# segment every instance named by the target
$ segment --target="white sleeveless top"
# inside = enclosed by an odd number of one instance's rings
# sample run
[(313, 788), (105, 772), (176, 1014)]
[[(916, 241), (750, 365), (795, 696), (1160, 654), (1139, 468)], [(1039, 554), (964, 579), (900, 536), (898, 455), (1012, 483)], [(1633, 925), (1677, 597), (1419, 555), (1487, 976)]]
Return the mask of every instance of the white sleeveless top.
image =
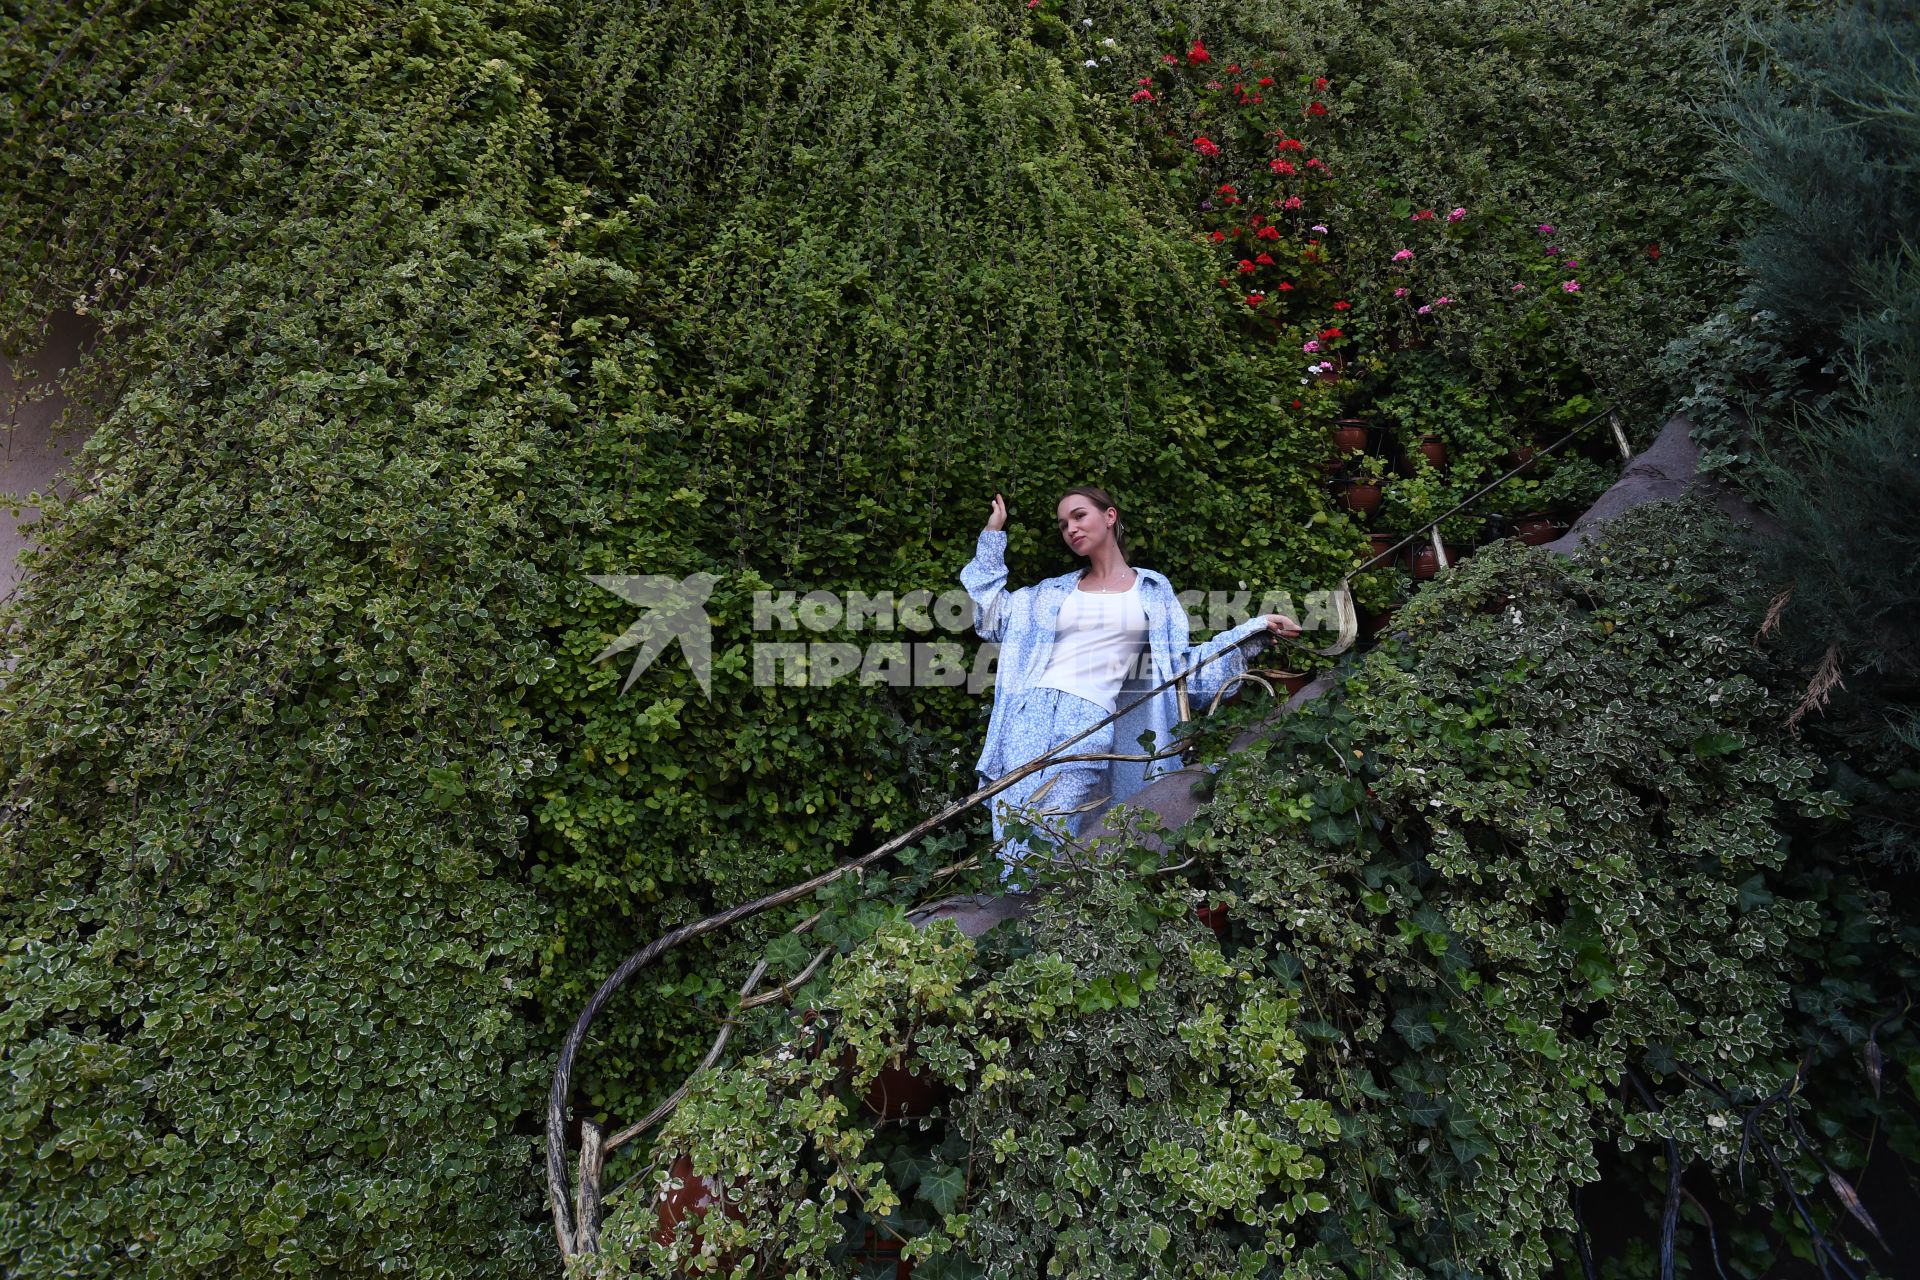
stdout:
[(1148, 623), (1139, 589), (1140, 577), (1136, 571), (1134, 583), (1123, 593), (1096, 593), (1073, 589), (1061, 605), (1056, 626), (1056, 635), (1045, 672), (1035, 681), (1035, 687), (1050, 687), (1070, 692), (1111, 712), (1115, 710), (1119, 689), (1148, 643)]

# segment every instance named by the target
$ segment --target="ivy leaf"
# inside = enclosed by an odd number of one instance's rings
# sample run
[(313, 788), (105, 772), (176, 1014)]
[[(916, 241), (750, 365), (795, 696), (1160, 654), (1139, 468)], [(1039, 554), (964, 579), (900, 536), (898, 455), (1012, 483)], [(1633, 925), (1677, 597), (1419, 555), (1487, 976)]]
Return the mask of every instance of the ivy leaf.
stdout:
[(1392, 1020), (1393, 1029), (1415, 1050), (1422, 1049), (1435, 1042), (1438, 1037), (1437, 1031), (1429, 1020), (1427, 1010), (1408, 1007), (1397, 1011)]
[(965, 1179), (963, 1171), (957, 1167), (942, 1165), (926, 1173), (919, 1181), (918, 1195), (943, 1216), (951, 1216), (965, 1192)]
[(910, 1147), (904, 1147), (888, 1159), (888, 1168), (899, 1186), (913, 1187), (923, 1182), (927, 1176), (941, 1167), (941, 1162), (934, 1157)]

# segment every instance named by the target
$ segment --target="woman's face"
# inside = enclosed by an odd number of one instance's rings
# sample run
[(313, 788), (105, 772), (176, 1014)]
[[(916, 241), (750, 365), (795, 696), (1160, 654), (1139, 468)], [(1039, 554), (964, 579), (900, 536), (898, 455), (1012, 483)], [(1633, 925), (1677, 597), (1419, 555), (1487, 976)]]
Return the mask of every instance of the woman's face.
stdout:
[(1111, 539), (1111, 524), (1108, 509), (1102, 509), (1083, 494), (1071, 494), (1061, 500), (1057, 508), (1058, 525), (1064, 542), (1078, 555), (1089, 555), (1096, 546)]

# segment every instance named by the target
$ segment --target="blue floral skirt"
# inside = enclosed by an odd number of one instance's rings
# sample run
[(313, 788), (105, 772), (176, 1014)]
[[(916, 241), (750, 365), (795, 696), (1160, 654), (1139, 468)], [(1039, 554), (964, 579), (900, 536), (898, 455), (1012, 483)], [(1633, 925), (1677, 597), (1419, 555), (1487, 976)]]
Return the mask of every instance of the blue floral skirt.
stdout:
[[(1067, 813), (1101, 796), (1108, 782), (1108, 761), (1088, 761), (1046, 766), (990, 798), (993, 833), (1003, 865), (1003, 881), (1035, 851), (1024, 839), (1007, 835), (1006, 819), (1017, 816), (1055, 841), (1079, 834), (1090, 813)], [(1064, 690), (1040, 686), (1026, 690), (1007, 725), (1006, 757), (1018, 767), (1053, 749), (1111, 714), (1100, 706)], [(1067, 747), (1063, 755), (1112, 751), (1114, 724), (1108, 724)], [(981, 775), (982, 787), (992, 780)], [(1042, 855), (1052, 856), (1050, 846)]]

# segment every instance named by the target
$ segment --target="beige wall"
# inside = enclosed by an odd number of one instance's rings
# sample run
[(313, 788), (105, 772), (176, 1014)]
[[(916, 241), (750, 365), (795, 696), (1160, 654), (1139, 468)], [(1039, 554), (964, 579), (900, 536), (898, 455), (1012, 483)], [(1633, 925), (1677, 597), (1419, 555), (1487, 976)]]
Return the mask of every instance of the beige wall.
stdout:
[(11, 593), (20, 577), (15, 560), (32, 533), (20, 527), (38, 518), (39, 507), (21, 502), (29, 492), (72, 494), (73, 488), (63, 480), (85, 438), (85, 429), (70, 430), (56, 441), (52, 429), (68, 402), (59, 389), (64, 372), (77, 364), (83, 348), (94, 339), (96, 328), (87, 318), (63, 312), (52, 320), (48, 340), (42, 350), (13, 363), (0, 355), (0, 597)]

